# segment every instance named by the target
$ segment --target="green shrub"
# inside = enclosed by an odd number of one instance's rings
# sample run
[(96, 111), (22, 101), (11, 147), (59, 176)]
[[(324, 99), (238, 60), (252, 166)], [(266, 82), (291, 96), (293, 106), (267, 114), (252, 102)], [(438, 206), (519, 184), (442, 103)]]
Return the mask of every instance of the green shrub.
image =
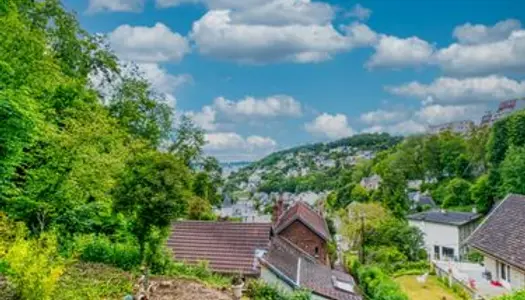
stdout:
[(141, 263), (139, 248), (135, 243), (129, 242), (112, 242), (108, 237), (101, 235), (87, 235), (85, 236), (77, 237), (75, 241), (76, 252), (77, 250), (80, 254), (80, 259), (86, 262), (105, 263), (126, 270), (131, 270), (137, 268)]
[(53, 234), (44, 234), (38, 239), (28, 239), (25, 234), (20, 234), (16, 240), (10, 247), (3, 258), (8, 267), (4, 267), (4, 271), (9, 282), (12, 286), (16, 295), (20, 298), (28, 300), (45, 300), (50, 299), (56, 287), (57, 282), (64, 270), (64, 261), (58, 254), (56, 238)]
[(359, 284), (364, 293), (371, 299), (376, 300), (408, 300), (407, 295), (401, 290), (400, 286), (383, 272), (380, 268), (372, 266), (363, 266), (358, 269), (357, 274)]
[(502, 296), (496, 299), (497, 300), (525, 300), (525, 290), (521, 290), (509, 295)]
[(253, 280), (248, 282), (247, 289), (247, 296), (254, 300), (311, 300), (311, 292), (304, 290), (297, 290), (291, 293), (288, 293), (276, 286), (266, 284), (266, 283), (261, 280)]

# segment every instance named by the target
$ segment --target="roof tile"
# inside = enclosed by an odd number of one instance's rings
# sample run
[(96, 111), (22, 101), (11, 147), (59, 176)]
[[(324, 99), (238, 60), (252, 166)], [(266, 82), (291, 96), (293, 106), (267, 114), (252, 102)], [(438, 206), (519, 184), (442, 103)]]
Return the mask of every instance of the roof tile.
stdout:
[(211, 270), (221, 273), (233, 273), (242, 272), (243, 274), (252, 275), (258, 274), (259, 270), (255, 265), (256, 260), (255, 253), (257, 249), (268, 250), (271, 225), (270, 223), (245, 223), (223, 222), (199, 221), (181, 221), (173, 224), (171, 234), (167, 242), (167, 246), (172, 249), (175, 259), (185, 261), (188, 263), (196, 263), (199, 261), (208, 261)]
[(525, 196), (521, 195), (513, 195), (511, 194), (502, 201), (468, 239), (467, 244), (523, 270), (525, 270)]

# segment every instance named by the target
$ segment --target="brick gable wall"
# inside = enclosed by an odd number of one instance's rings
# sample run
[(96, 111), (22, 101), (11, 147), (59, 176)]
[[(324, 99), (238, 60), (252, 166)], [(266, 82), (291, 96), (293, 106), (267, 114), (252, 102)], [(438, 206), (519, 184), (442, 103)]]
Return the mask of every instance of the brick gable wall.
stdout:
[[(328, 257), (327, 243), (320, 237), (301, 222), (299, 221), (295, 221), (282, 231), (279, 235), (289, 240), (298, 247), (312, 256), (317, 257), (320, 263), (329, 266), (330, 264)], [(317, 246), (318, 253), (316, 256), (315, 250)]]

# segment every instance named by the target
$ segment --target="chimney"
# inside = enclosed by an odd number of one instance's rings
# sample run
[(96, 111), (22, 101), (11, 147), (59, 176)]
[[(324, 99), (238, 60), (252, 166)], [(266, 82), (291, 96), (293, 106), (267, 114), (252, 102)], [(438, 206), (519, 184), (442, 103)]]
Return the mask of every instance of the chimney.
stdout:
[(273, 210), (273, 214), (272, 219), (274, 223), (277, 223), (283, 212), (283, 209), (284, 201), (282, 196), (282, 194), (274, 205)]

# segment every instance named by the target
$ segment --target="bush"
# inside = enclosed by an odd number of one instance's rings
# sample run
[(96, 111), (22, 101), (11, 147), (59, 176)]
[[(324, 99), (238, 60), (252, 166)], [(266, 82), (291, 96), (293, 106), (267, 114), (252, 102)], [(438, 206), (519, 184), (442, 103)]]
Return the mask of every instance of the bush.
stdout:
[(311, 293), (305, 290), (297, 290), (291, 293), (284, 292), (278, 286), (269, 285), (264, 282), (260, 280), (253, 280), (248, 283), (247, 290), (247, 294), (251, 299), (256, 300), (311, 300)]
[(21, 233), (18, 237), (16, 241), (12, 244), (3, 258), (8, 266), (5, 272), (9, 282), (14, 289), (14, 291), (19, 298), (30, 300), (43, 300), (50, 299), (57, 284), (57, 282), (64, 270), (64, 261), (58, 254), (56, 238), (53, 234), (44, 234), (38, 239), (27, 239), (25, 233)]
[(130, 242), (112, 242), (107, 236), (99, 235), (86, 235), (75, 238), (75, 248), (80, 254), (80, 259), (86, 262), (102, 263), (118, 267), (124, 270), (131, 270), (140, 266), (141, 261), (138, 244)]
[(359, 268), (357, 274), (359, 284), (363, 291), (370, 299), (379, 300), (408, 300), (407, 296), (401, 289), (398, 284), (385, 274), (382, 270), (377, 267), (364, 266)]
[(522, 291), (518, 291), (512, 294), (503, 296), (496, 299), (497, 300), (525, 300), (525, 290), (520, 290)]

